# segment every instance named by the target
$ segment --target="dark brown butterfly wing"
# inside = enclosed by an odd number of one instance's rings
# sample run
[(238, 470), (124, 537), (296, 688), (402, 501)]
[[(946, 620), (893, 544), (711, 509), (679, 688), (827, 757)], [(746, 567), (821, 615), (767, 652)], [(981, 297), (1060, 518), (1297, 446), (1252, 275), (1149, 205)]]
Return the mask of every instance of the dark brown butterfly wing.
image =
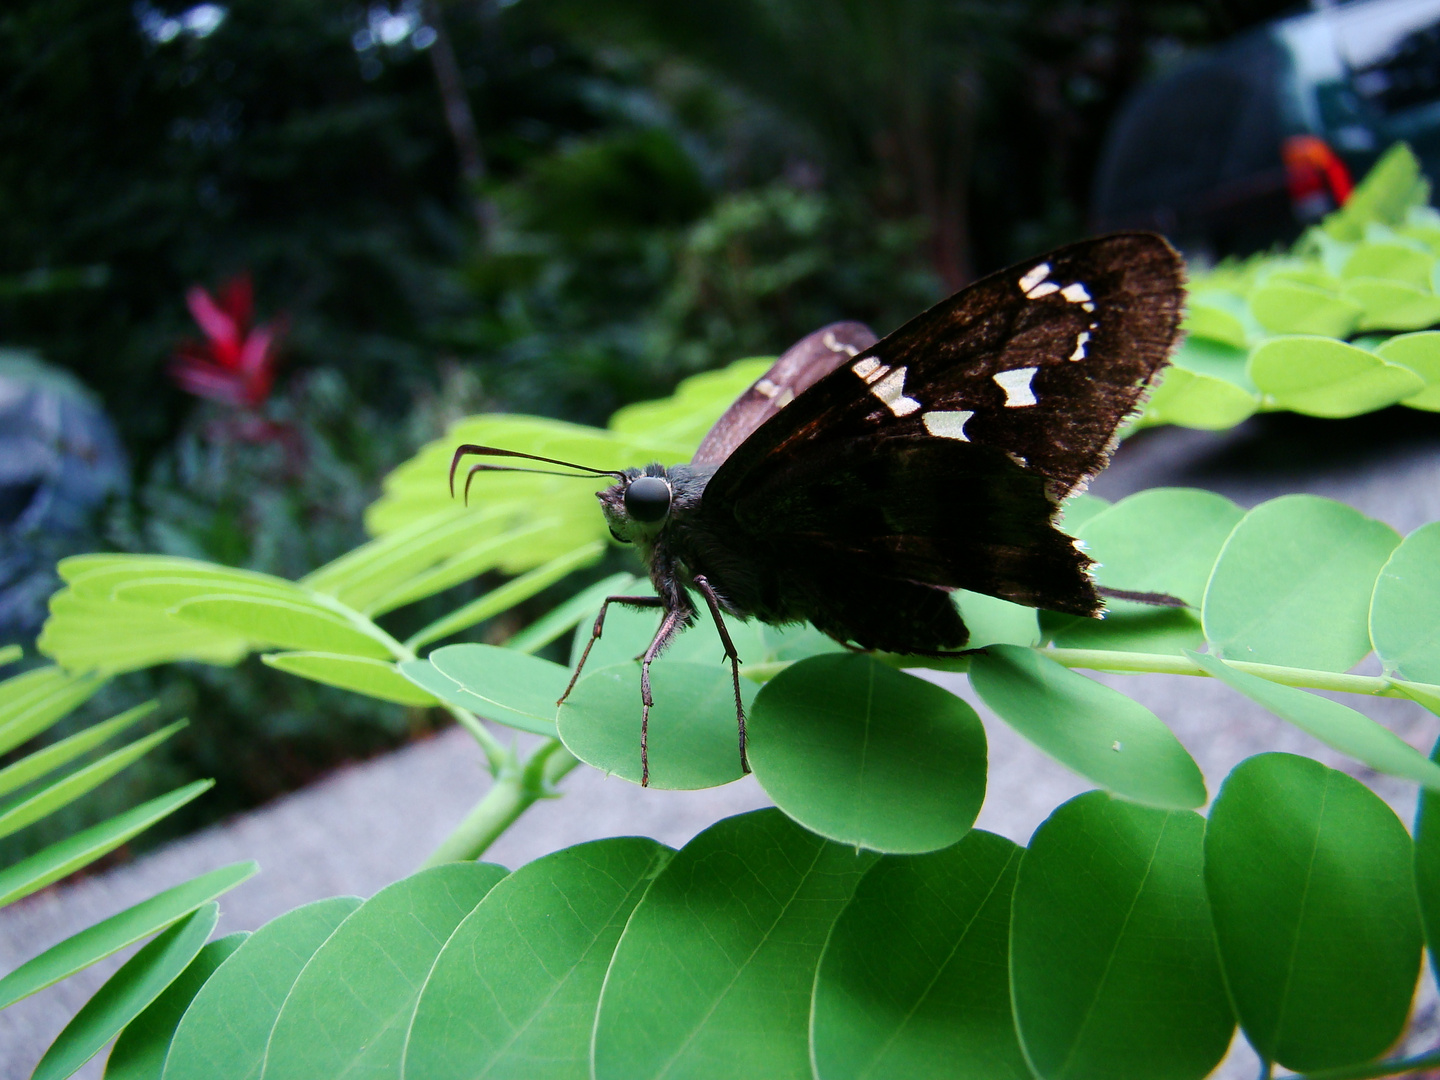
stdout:
[[(1117, 428), (1135, 408), (1177, 339), (1183, 296), (1183, 265), (1164, 239), (1150, 234), (1122, 234), (1074, 244), (982, 280), (913, 320), (822, 379), (734, 450), (707, 484), (700, 509), (706, 525), (786, 566), (794, 590), (810, 595), (847, 587), (845, 575), (979, 591), (1028, 604), (1081, 614), (1097, 614), (1103, 606), (1087, 573), (1089, 561), (1052, 523), (1060, 501), (1105, 465)], [(919, 629), (908, 647), (928, 648)], [(860, 641), (866, 627), (857, 624), (847, 634)], [(811, 580), (823, 565), (828, 581)]]
[(859, 322), (837, 322), (807, 335), (784, 352), (764, 375), (734, 402), (709, 431), (692, 459), (692, 464), (720, 464), (758, 428), (821, 378), (876, 343), (877, 337), (870, 328)]

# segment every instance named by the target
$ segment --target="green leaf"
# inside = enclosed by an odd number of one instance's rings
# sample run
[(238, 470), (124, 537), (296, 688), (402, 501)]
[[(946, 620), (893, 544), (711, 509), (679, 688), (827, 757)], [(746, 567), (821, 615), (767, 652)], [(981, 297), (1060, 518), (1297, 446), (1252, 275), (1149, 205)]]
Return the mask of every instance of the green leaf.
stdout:
[[(434, 681), (422, 683), (443, 698), (496, 722), (520, 729), (554, 737), (557, 702), (569, 681), (569, 670), (556, 663), (495, 646), (471, 644), (441, 647), (429, 655), (428, 664), (434, 672), (453, 683), (458, 690), (439, 691)], [(400, 671), (413, 680), (421, 673), (416, 662), (405, 662)]]
[(971, 706), (938, 686), (889, 667), (870, 656), (851, 654), (818, 655), (787, 668), (761, 690), (749, 715), (749, 760), (761, 785), (781, 810), (809, 829), (835, 841), (883, 852), (916, 853), (947, 847), (961, 839), (974, 823), (985, 794), (986, 746), (984, 727)]
[[(1171, 594), (1198, 610), (1211, 572), (1224, 542), (1245, 513), (1225, 497), (1197, 489), (1155, 488), (1129, 497), (1088, 521), (1075, 533), (1097, 564), (1096, 581), (1113, 589)], [(1164, 609), (1123, 600), (1108, 600), (1104, 620), (1047, 615), (1056, 646), (1177, 654), (1203, 644), (1204, 636), (1198, 617), (1188, 610)]]
[(827, 934), (875, 856), (818, 838), (773, 809), (722, 820), (697, 836), (671, 859), (632, 914), (610, 963), (595, 1024), (591, 1071), (595, 1080), (641, 1080), (661, 1077), (724, 1078), (748, 1076), (773, 1080), (809, 1080), (811, 1075), (807, 1035), (812, 982)]
[[(1434, 977), (1440, 980), (1440, 794), (1421, 788), (1419, 795), (1414, 830), (1413, 870), (1422, 925)], [(1430, 755), (1431, 762), (1440, 762), (1440, 742), (1437, 742)]]
[(1420, 963), (1421, 941), (1409, 837), (1389, 807), (1359, 782), (1308, 758), (1271, 752), (1245, 760), (1227, 777), (1211, 811), (1205, 843), (1205, 877), (1228, 986), (1245, 1034), (1262, 1058), (1295, 1070), (1327, 1069), (1367, 1060), (1383, 1052), (1401, 1033), (1409, 1010)]
[(1203, 805), (1207, 797), (1202, 772), (1167, 726), (1137, 701), (1059, 665), (1036, 650), (995, 645), (971, 659), (970, 682), (987, 706), (1010, 726), (1049, 755), (1081, 775), (1131, 800), (1162, 808), (1187, 809)]
[(213, 902), (197, 910), (159, 935), (128, 960), (70, 1021), (43, 1056), (32, 1075), (32, 1080), (63, 1080), (74, 1073), (152, 1003), (181, 974), (201, 950), (218, 920), (218, 905)]
[(117, 847), (213, 786), (213, 780), (200, 780), (174, 790), (64, 839), (9, 867), (0, 870), (0, 908), (72, 873)]
[(1204, 597), (1202, 621), (1213, 650), (1226, 659), (1346, 672), (1370, 651), (1368, 615), (1376, 578), (1400, 540), (1394, 529), (1334, 500), (1299, 494), (1274, 499), (1253, 508), (1233, 531), (1216, 564)]
[(250, 650), (250, 642), (235, 633), (184, 622), (166, 611), (146, 605), (80, 598), (72, 589), (65, 589), (50, 599), (50, 613), (37, 644), (40, 651), (72, 670), (113, 674), (182, 659), (222, 665), (236, 664)]
[(1427, 288), (1436, 262), (1434, 257), (1403, 242), (1363, 242), (1351, 253), (1341, 270), (1341, 277), (1348, 279), (1364, 278), (1383, 279), (1405, 283), (1418, 288)]
[(1328, 337), (1292, 336), (1269, 339), (1255, 349), (1249, 360), (1249, 373), (1260, 391), (1274, 406), (1324, 418), (1344, 418), (1371, 412), (1418, 394), (1425, 386), (1424, 379), (1406, 367), (1388, 361), (1367, 350)]
[(1361, 306), (1328, 290), (1291, 281), (1272, 279), (1252, 290), (1248, 297), (1251, 310), (1258, 322), (1271, 334), (1295, 334), (1318, 335), (1328, 339), (1343, 338), (1354, 328), (1361, 314)]
[(605, 545), (599, 540), (573, 549), (543, 565), (494, 589), (431, 623), (407, 639), (407, 647), (414, 649), (460, 632), (510, 609), (532, 597), (580, 567), (594, 562), (602, 555)]
[(11, 834), (53, 813), (86, 794), (137, 760), (177, 731), (186, 726), (187, 721), (181, 720), (132, 742), (77, 770), (48, 784), (31, 794), (17, 799), (0, 808), (0, 837)]
[(460, 922), (507, 872), (502, 867), (481, 863), (453, 863), (427, 869), (386, 887), (355, 911), (316, 952), (297, 979), (275, 1021), (265, 1056), (264, 1080), (313, 1080), (318, 1077), (395, 1077), (399, 1072), (406, 1034), (424, 980), (442, 947)]
[(0, 689), (8, 691), (0, 701), (0, 753), (8, 752), (44, 731), (96, 693), (105, 680), (93, 676), (71, 675), (51, 666), (13, 678), (0, 685)]
[(15, 791), (109, 740), (153, 712), (158, 704), (152, 700), (132, 708), (112, 718), (29, 754), (0, 771), (0, 796)]
[(235, 594), (223, 594), (184, 601), (172, 609), (172, 614), (181, 621), (232, 632), (251, 641), (262, 642), (289, 649), (337, 652), (380, 659), (392, 659), (392, 651), (376, 632), (363, 630), (345, 616), (318, 607), (273, 599)]
[(241, 862), (217, 869), (166, 890), (75, 934), (21, 965), (0, 980), (0, 1010), (88, 967), (138, 941), (160, 931), (253, 876), (259, 870), (255, 862)]
[(1192, 290), (1188, 298), (1188, 308), (1182, 324), (1188, 339), (1205, 338), (1241, 349), (1247, 348), (1248, 336), (1244, 323), (1232, 306), (1231, 297), (1225, 294), (1196, 292)]
[[(665, 790), (689, 790), (723, 785), (741, 777), (734, 690), (728, 666), (670, 662), (651, 667), (653, 707), (650, 711), (648, 739), (649, 787)], [(559, 710), (558, 732), (570, 753), (602, 771), (639, 784), (641, 779), (640, 732), (642, 713), (639, 664), (632, 661), (586, 674)], [(739, 690), (748, 716), (757, 688), (746, 679)]]
[(970, 634), (966, 647), (972, 649), (994, 644), (1036, 645), (1041, 641), (1037, 609), (1009, 602), (999, 598), (964, 590), (957, 590), (951, 595)]
[(268, 666), (325, 684), (357, 692), (380, 700), (415, 706), (438, 704), (437, 696), (423, 690), (399, 672), (393, 663), (337, 653), (304, 651), (265, 654), (260, 658)]
[(1293, 687), (1281, 685), (1236, 669), (1214, 657), (1190, 652), (1190, 658), (1215, 677), (1322, 742), (1379, 772), (1440, 790), (1440, 768), (1388, 729), (1363, 714), (1340, 703)]
[(0, 646), (0, 666), (4, 666), (14, 662), (23, 656), (23, 650), (21, 646), (14, 644), (9, 645)]
[(193, 998), (223, 962), (231, 956), (250, 935), (246, 932), (236, 932), (205, 945), (180, 975), (138, 1016), (126, 1026), (108, 1057), (104, 1075), (106, 1080), (160, 1080), (175, 1031)]
[(1020, 862), (1012, 906), (1010, 972), (1016, 1022), (1030, 1067), (1042, 1080), (1108, 1080), (1126, 1075), (1156, 1080), (1200, 1080), (1221, 1060), (1230, 1044), (1234, 1021), (1221, 974), (1202, 876), (1204, 821), (1193, 812), (1149, 810), (1092, 791), (1063, 804), (1038, 828)]
[(277, 1015), (304, 966), (341, 923), (362, 904), (358, 897), (338, 897), (313, 902), (279, 916), (255, 932), (214, 974), (199, 991), (177, 1027), (165, 1064), (164, 1080), (257, 1080), (263, 1067), (266, 1047)]
[(1416, 330), (1431, 326), (1440, 320), (1440, 298), (1428, 290), (1399, 282), (1374, 278), (1359, 278), (1346, 282), (1341, 294), (1363, 310), (1355, 328), (1360, 331), (1377, 330)]
[(1351, 194), (1344, 206), (1326, 217), (1320, 228), (1328, 235), (1342, 241), (1358, 241), (1364, 237), (1368, 225), (1374, 222), (1397, 225), (1405, 220), (1407, 211), (1413, 206), (1422, 205), (1428, 200), (1428, 185), (1421, 175), (1419, 161), (1405, 142), (1395, 142), (1385, 153)]
[(773, 358), (748, 358), (733, 362), (725, 368), (692, 376), (682, 381), (671, 398), (625, 406), (612, 415), (608, 426), (614, 433), (654, 440), (661, 439), (678, 443), (691, 450), (698, 446), (704, 435), (730, 404), (771, 366)]
[(595, 1013), (611, 955), (635, 905), (674, 852), (650, 839), (627, 837), (596, 841), (557, 851), (522, 867), (500, 882), (456, 929), (437, 958), (423, 988), (407, 1040), (402, 1075), (417, 1080), (469, 1080), (475, 1078), (542, 1080), (587, 1076)]
[(1060, 526), (1067, 532), (1073, 534), (1087, 521), (1110, 506), (1110, 502), (1092, 494), (1083, 492), (1071, 496), (1062, 504)]
[(595, 613), (601, 603), (607, 596), (623, 592), (640, 579), (629, 573), (618, 573), (604, 579), (572, 597), (511, 637), (505, 644), (507, 648), (524, 653), (534, 653)]
[(1395, 336), (1377, 346), (1374, 352), (1386, 361), (1402, 365), (1414, 371), (1426, 381), (1426, 388), (1418, 393), (1401, 401), (1405, 406), (1430, 411), (1440, 411), (1440, 332), (1426, 331)]
[(1415, 530), (1395, 549), (1377, 578), (1370, 608), (1370, 633), (1377, 653), (1386, 671), (1407, 680), (1428, 683), (1440, 683), (1440, 522), (1433, 522)]
[(1029, 1080), (1031, 1075), (1020, 1049), (1012, 1017), (1008, 975), (1010, 906), (1021, 849), (1007, 839), (975, 829), (951, 848), (915, 857), (884, 856), (868, 870), (829, 935), (815, 981), (811, 1025), (811, 1047), (816, 1076), (828, 1080), (909, 1080)]
[(1166, 368), (1161, 380), (1145, 403), (1144, 420), (1154, 423), (1162, 422), (1200, 430), (1224, 430), (1237, 425), (1255, 413), (1260, 403), (1256, 395), (1230, 381), (1210, 374), (1194, 372), (1179, 366)]

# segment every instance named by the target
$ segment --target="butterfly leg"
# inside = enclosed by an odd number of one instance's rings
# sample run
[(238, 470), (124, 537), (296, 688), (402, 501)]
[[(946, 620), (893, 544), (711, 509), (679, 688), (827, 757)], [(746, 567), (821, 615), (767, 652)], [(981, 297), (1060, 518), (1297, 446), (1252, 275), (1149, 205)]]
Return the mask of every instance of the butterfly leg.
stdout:
[(585, 647), (565, 690), (557, 701), (557, 707), (565, 702), (577, 681), (593, 646), (601, 638), (605, 618), (609, 605), (613, 603), (639, 608), (658, 607), (663, 606), (663, 601), (657, 596), (630, 596), (618, 595), (607, 597), (603, 602), (593, 626), (591, 638)]
[(748, 763), (746, 748), (747, 741), (746, 720), (740, 689), (739, 658), (721, 614), (719, 599), (710, 583), (703, 575), (695, 575), (693, 579), (695, 586), (704, 597), (714, 620), (725, 651), (725, 656), (731, 664), (737, 720), (740, 761), (743, 773), (749, 774), (751, 770)]
[(653, 701), (650, 679), (650, 665), (677, 632), (685, 626), (687, 615), (678, 609), (669, 609), (666, 613), (651, 643), (641, 658), (642, 719), (640, 744), (642, 772), (641, 787), (648, 787), (648, 720)]

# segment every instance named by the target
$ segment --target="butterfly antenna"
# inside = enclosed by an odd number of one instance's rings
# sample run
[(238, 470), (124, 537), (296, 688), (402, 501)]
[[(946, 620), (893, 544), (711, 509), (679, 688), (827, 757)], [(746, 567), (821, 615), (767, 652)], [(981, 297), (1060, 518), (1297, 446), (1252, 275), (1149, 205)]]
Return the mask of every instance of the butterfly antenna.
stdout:
[(473, 466), (467, 475), (465, 490), (467, 502), (470, 482), (476, 472), (487, 471), (511, 471), (563, 476), (625, 478), (621, 471), (601, 470), (557, 459), (493, 447), (471, 444), (462, 444), (455, 450), (449, 472), (450, 495), (453, 499), (456, 472), (462, 459), (468, 455), (510, 457), (557, 465), (577, 471), (572, 473), (565, 473), (509, 466), (482, 464)]

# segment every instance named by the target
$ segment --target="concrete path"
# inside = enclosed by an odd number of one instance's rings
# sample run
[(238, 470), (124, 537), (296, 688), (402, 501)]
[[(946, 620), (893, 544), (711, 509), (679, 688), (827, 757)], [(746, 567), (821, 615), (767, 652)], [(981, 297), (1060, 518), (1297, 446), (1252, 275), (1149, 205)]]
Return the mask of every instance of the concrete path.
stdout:
[[(182, 879), (236, 860), (255, 858), (263, 873), (223, 898), (220, 932), (250, 928), (311, 899), (348, 893), (366, 896), (415, 868), (485, 790), (479, 755), (463, 732), (453, 730), (380, 759), (340, 771), (314, 786), (98, 877), (36, 896), (0, 912), (0, 971), (5, 971), (71, 933)], [(1339, 498), (1405, 532), (1440, 517), (1440, 418), (1394, 410), (1381, 416), (1331, 424), (1275, 418), (1221, 435), (1168, 429), (1145, 433), (1130, 442), (1092, 489), (1109, 499), (1159, 485), (1201, 486), (1222, 492), (1246, 506), (1295, 490)], [(644, 834), (678, 846), (715, 820), (768, 803), (753, 779), (695, 794), (646, 791), (582, 767), (564, 781), (565, 797), (533, 807), (486, 856), (511, 868), (575, 842), (612, 835)], [(1213, 792), (1230, 767), (1250, 754), (1272, 749), (1307, 754), (1361, 778), (1389, 801), (1407, 823), (1413, 818), (1414, 788), (1360, 769), (1212, 680), (1150, 676), (1108, 676), (1102, 679), (1141, 701), (1168, 722), (1202, 767)], [(990, 786), (978, 825), (1023, 843), (1054, 806), (1091, 786), (1042, 755), (982, 710), (990, 742)], [(119, 957), (0, 1013), (0, 1080), (25, 1077), (66, 1020), (121, 961)], [(1440, 732), (1440, 719), (1411, 703), (1383, 699), (1366, 703), (1366, 710), (1416, 747), (1428, 750)], [(1434, 1047), (1439, 1027), (1431, 981), (1426, 977), (1414, 1045)], [(1255, 1076), (1253, 1054), (1239, 1046), (1220, 1074), (1227, 1079)], [(936, 676), (937, 680), (973, 700), (962, 676)], [(94, 1061), (84, 1076), (100, 1075)]]

